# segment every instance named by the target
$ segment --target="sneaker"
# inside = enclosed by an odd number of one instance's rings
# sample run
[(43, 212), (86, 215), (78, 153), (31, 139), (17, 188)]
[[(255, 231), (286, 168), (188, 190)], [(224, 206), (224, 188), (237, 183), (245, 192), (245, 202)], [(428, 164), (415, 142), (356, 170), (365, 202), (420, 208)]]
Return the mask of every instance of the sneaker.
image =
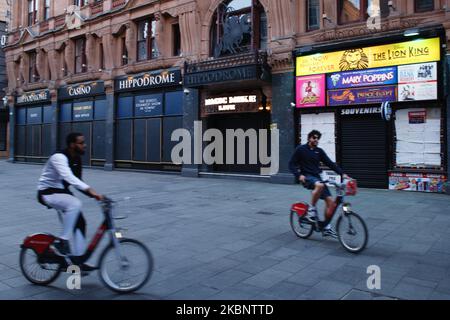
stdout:
[(337, 239), (338, 237), (337, 233), (332, 229), (330, 225), (329, 225), (323, 229), (322, 234), (325, 237), (331, 237)]
[(317, 213), (317, 209), (313, 207), (310, 207), (308, 210), (306, 215), (305, 218), (308, 222), (315, 223), (316, 221)]
[(55, 241), (54, 246), (57, 250), (57, 254), (59, 254), (63, 256), (69, 255), (71, 250), (70, 251), (70, 246), (68, 240), (62, 239), (57, 239), (59, 240)]

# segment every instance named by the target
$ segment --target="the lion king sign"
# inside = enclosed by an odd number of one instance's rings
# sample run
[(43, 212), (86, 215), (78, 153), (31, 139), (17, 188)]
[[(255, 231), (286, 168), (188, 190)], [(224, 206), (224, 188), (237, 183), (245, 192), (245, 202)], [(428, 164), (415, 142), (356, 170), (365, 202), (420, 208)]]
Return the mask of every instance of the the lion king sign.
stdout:
[(330, 52), (297, 57), (296, 66), (296, 76), (300, 76), (318, 74), (374, 68), (409, 64), (435, 61), (439, 61), (441, 55), (440, 42), (440, 38), (431, 38), (386, 45), (359, 48), (341, 51)]

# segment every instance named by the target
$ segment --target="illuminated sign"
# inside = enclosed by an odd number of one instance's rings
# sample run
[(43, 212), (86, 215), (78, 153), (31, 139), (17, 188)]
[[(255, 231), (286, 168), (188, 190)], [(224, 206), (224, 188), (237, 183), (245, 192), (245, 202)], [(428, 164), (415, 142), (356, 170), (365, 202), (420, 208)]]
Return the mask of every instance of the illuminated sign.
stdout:
[(16, 105), (21, 105), (33, 103), (38, 102), (49, 101), (50, 99), (50, 91), (48, 90), (44, 90), (42, 91), (37, 91), (33, 92), (25, 93), (17, 97)]
[(119, 78), (115, 80), (115, 91), (125, 91), (138, 89), (153, 88), (176, 85), (179, 85), (181, 81), (181, 72), (178, 68), (173, 70), (160, 70), (137, 75), (128, 76)]
[(399, 97), (399, 101), (413, 101), (434, 100), (438, 99), (437, 63), (434, 63), (418, 64), (402, 66), (398, 66), (399, 88), (398, 86)]
[(441, 53), (440, 42), (440, 38), (433, 38), (429, 39), (422, 39), (399, 43), (377, 46), (352, 49), (327, 53), (323, 53), (297, 57), (296, 62), (296, 76), (338, 72), (345, 71), (359, 70), (417, 63), (439, 61)]
[(202, 114), (211, 114), (230, 111), (241, 112), (257, 112), (259, 104), (258, 101), (258, 95), (252, 95), (226, 96), (228, 97), (214, 97), (206, 98), (203, 103), (202, 110)]
[(90, 96), (100, 94), (105, 94), (104, 84), (101, 80), (96, 82), (84, 83), (80, 84), (63, 87), (58, 90), (58, 99), (71, 99)]
[(334, 73), (327, 75), (327, 86), (329, 90), (334, 89), (351, 88), (355, 87), (372, 86), (395, 84), (397, 83), (397, 67), (389, 67), (387, 68), (382, 68), (366, 70), (352, 71), (346, 72)]
[(331, 106), (347, 105), (358, 104), (364, 104), (381, 103), (387, 101), (391, 102), (396, 101), (397, 95), (397, 87), (394, 85), (390, 86), (374, 87), (333, 90), (328, 91), (328, 105)]
[(325, 75), (311, 75), (313, 76), (297, 77), (296, 86), (296, 106), (300, 108), (309, 107), (320, 107), (325, 106), (326, 95), (325, 84)]

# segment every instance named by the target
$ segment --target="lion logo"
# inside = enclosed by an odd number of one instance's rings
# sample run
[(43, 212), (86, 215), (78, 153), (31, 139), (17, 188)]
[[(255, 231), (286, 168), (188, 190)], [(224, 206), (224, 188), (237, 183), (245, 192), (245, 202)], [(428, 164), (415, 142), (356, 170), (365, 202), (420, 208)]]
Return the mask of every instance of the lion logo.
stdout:
[(369, 66), (369, 61), (368, 56), (364, 53), (363, 49), (352, 49), (350, 50), (346, 50), (343, 55), (340, 61), (339, 66), (341, 71), (356, 70), (367, 69)]

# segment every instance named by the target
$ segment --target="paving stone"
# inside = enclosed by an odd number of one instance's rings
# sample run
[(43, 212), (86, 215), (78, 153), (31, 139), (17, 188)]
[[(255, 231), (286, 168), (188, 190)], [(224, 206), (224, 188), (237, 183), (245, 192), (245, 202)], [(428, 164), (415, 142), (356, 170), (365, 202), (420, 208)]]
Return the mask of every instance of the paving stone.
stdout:
[[(49, 287), (39, 287), (29, 284), (22, 276), (18, 263), (19, 246), (25, 236), (34, 232), (62, 232), (54, 210), (46, 210), (35, 201), (35, 186), (43, 165), (12, 164), (0, 159), (0, 174), (9, 187), (2, 190), (0, 220), (0, 299), (257, 299), (364, 299), (371, 296), (372, 300), (387, 299), (450, 299), (450, 232), (449, 197), (444, 195), (360, 189), (359, 195), (352, 200), (354, 206), (365, 220), (369, 228), (369, 246), (357, 256), (346, 252), (336, 240), (323, 238), (319, 233), (307, 240), (297, 238), (290, 229), (288, 215), (290, 203), (310, 197), (309, 191), (296, 186), (211, 178), (199, 179), (172, 175), (86, 169), (84, 173), (86, 181), (90, 181), (96, 189), (115, 198), (131, 197), (130, 201), (120, 203), (118, 210), (128, 214), (128, 218), (117, 223), (128, 228), (127, 236), (139, 239), (150, 247), (155, 261), (155, 269), (150, 282), (135, 294), (120, 297), (103, 286), (96, 274), (83, 278), (82, 290), (69, 292), (65, 288), (66, 277), (62, 277)], [(97, 203), (80, 196), (88, 223), (88, 236), (92, 236), (102, 217)], [(367, 289), (367, 268), (370, 264), (381, 267), (381, 290)], [(271, 211), (272, 215), (256, 214)], [(19, 216), (10, 213), (21, 212)]]

